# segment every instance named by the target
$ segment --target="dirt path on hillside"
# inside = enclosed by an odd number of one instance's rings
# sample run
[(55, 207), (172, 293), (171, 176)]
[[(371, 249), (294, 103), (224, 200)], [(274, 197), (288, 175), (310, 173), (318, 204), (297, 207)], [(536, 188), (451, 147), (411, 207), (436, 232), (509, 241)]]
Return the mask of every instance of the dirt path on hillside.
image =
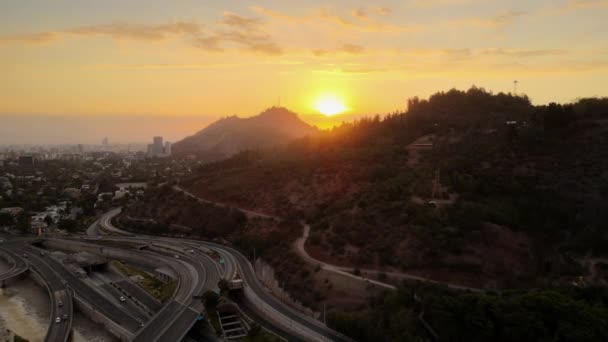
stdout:
[[(306, 242), (310, 234), (310, 225), (302, 221), (303, 232), (301, 236), (294, 242), (293, 247), (294, 251), (306, 262), (314, 266), (319, 266), (324, 270), (356, 280), (361, 281), (389, 289), (397, 289), (394, 285), (389, 284), (376, 280), (356, 275), (352, 273), (354, 269), (330, 264), (314, 258), (308, 254), (305, 248)], [(360, 269), (361, 273), (373, 275), (376, 277), (381, 274), (397, 279), (404, 280), (412, 280), (446, 285), (450, 288), (460, 290), (465, 290), (477, 292), (482, 289), (442, 282), (411, 274), (399, 272), (385, 272), (380, 270), (370, 269)], [(212, 204), (223, 207), (228, 207), (229, 205), (204, 199), (197, 196), (178, 186), (173, 186), (173, 189), (197, 200), (202, 203)], [(249, 218), (255, 217), (259, 218), (272, 219), (280, 221), (280, 217), (270, 215), (237, 207), (232, 207), (242, 212)]]

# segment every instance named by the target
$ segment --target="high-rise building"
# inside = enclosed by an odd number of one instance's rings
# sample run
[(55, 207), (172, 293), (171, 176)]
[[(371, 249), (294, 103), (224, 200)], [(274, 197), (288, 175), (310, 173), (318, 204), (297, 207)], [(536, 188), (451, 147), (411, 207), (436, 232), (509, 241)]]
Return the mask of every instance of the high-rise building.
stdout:
[(166, 141), (163, 146), (163, 136), (154, 136), (153, 139), (153, 143), (148, 145), (147, 150), (147, 155), (150, 157), (167, 157), (171, 155), (171, 143)]
[(102, 141), (102, 145), (105, 147), (107, 147), (109, 145), (109, 141), (107, 137), (104, 137)]

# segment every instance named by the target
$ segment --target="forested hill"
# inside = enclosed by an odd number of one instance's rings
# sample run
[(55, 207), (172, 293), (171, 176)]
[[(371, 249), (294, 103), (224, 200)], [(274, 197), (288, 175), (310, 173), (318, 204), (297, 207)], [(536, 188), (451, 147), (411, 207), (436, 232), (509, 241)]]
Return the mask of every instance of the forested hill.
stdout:
[(608, 235), (603, 223), (608, 222), (608, 99), (583, 99), (571, 104), (534, 106), (524, 95), (492, 94), (476, 87), (464, 92), (455, 90), (435, 94), (427, 100), (410, 99), (408, 112), (366, 119), (293, 142), (283, 150), (270, 152), (245, 152), (223, 161), (203, 166), (183, 185), (201, 196), (281, 216), (302, 217), (312, 225), (312, 233), (306, 248), (316, 257), (338, 264), (408, 271), (440, 280), (447, 280), (482, 286), (536, 285), (557, 281), (569, 282), (575, 277), (587, 273), (579, 260), (585, 255), (598, 255), (608, 250)]
[(303, 121), (294, 113), (282, 107), (271, 107), (258, 115), (248, 118), (241, 118), (234, 116), (218, 120), (197, 133), (174, 144), (173, 150), (176, 155), (183, 155), (194, 154), (205, 160), (216, 160), (229, 157), (243, 150), (269, 148), (295, 139), (314, 134), (318, 131)]

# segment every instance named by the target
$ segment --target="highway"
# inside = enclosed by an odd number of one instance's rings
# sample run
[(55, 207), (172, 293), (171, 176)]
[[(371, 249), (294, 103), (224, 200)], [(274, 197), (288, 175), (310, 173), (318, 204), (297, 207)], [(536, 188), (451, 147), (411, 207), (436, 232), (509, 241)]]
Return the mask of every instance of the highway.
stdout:
[[(73, 304), (71, 291), (64, 283), (57, 273), (52, 270), (46, 263), (44, 257), (39, 256), (38, 252), (29, 248), (23, 251), (28, 257), (28, 261), (45, 282), (49, 291), (51, 306), (51, 311), (49, 327), (45, 340), (47, 342), (66, 342), (69, 337), (72, 325), (73, 309)], [(57, 318), (61, 322), (56, 322)]]
[(139, 328), (139, 320), (135, 318), (122, 307), (107, 298), (101, 293), (92, 288), (87, 284), (77, 277), (58, 261), (48, 256), (45, 261), (61, 279), (67, 283), (69, 287), (75, 291), (75, 295), (93, 307), (97, 311), (132, 333), (135, 333)]
[(283, 303), (270, 294), (259, 281), (251, 264), (248, 259), (235, 249), (209, 242), (185, 239), (166, 238), (133, 234), (117, 228), (111, 223), (111, 219), (119, 213), (121, 209), (115, 209), (105, 214), (99, 221), (101, 229), (119, 235), (125, 235), (129, 237), (106, 237), (106, 239), (117, 240), (137, 240), (145, 243), (158, 244), (161, 240), (163, 243), (184, 244), (190, 246), (202, 247), (218, 251), (227, 263), (232, 265), (225, 266), (227, 270), (238, 268), (244, 281), (248, 297), (253, 299), (251, 308), (258, 309), (257, 313), (273, 322), (299, 339), (314, 341), (352, 341), (349, 338), (329, 328), (320, 322), (296, 311)]
[(0, 275), (0, 282), (6, 280), (10, 279), (19, 275), (23, 273), (28, 270), (28, 266), (26, 262), (19, 256), (15, 253), (11, 252), (8, 248), (0, 248), (0, 253), (4, 254), (5, 259), (12, 265), (9, 271), (5, 272), (6, 273)]

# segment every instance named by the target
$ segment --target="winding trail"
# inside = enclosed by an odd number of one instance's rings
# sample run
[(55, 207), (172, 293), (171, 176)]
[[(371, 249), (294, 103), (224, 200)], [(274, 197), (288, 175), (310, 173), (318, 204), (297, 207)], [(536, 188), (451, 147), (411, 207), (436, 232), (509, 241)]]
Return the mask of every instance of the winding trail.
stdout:
[[(319, 266), (324, 270), (356, 280), (393, 290), (397, 289), (394, 285), (361, 276), (356, 275), (352, 273), (353, 267), (346, 267), (330, 264), (310, 256), (306, 250), (305, 246), (310, 234), (310, 225), (302, 221), (303, 230), (302, 235), (294, 242), (293, 247), (294, 251), (306, 262), (315, 266)], [(478, 292), (483, 290), (478, 288), (445, 282), (438, 281), (408, 273), (396, 272), (387, 272), (375, 269), (360, 269), (361, 273), (377, 275), (384, 274), (390, 277), (403, 280), (411, 280), (444, 285), (451, 289)], [(208, 200), (200, 197), (176, 185), (173, 189), (197, 200), (202, 203), (212, 204), (223, 207), (231, 207), (244, 213), (249, 218), (255, 217), (282, 221), (280, 217), (232, 206), (228, 204)]]

